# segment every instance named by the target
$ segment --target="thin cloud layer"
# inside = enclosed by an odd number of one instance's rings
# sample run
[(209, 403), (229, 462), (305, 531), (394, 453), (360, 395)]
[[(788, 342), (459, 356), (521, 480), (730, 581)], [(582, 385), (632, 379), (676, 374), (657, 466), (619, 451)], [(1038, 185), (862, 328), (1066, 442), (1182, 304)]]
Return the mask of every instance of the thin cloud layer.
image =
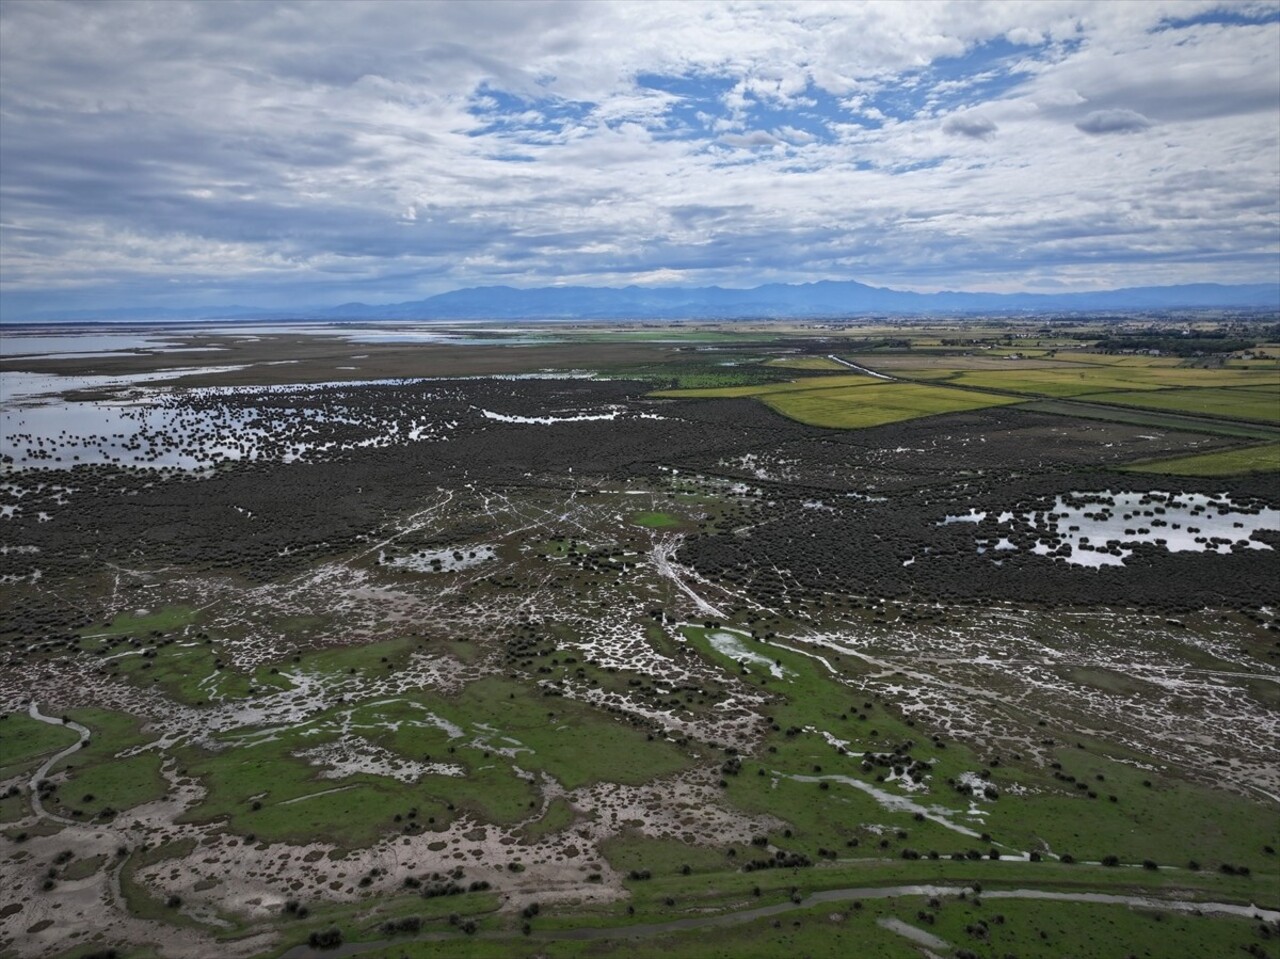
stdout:
[(1085, 289), (1164, 282), (1275, 280), (1280, 246), (1280, 5), (1196, 2), (878, 3), (206, 3), (53, 3), (7, 0), (0, 8), (0, 290), (5, 316), (36, 309), (247, 302), (270, 305), (410, 299), (461, 286), (654, 283), (731, 286), (848, 278), (916, 289)]

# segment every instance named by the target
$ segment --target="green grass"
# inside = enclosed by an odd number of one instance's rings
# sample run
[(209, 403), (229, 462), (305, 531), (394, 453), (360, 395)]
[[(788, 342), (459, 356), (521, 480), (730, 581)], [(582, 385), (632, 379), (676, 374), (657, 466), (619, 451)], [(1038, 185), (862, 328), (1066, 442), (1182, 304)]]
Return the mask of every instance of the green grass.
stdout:
[[(252, 745), (240, 745), (214, 754), (190, 746), (179, 754), (189, 773), (198, 777), (209, 790), (203, 800), (179, 819), (200, 822), (223, 819), (231, 831), (269, 841), (325, 841), (349, 848), (367, 845), (400, 827), (393, 819), (399, 814), (405, 824), (419, 823), (426, 828), (443, 828), (452, 818), (439, 801), (433, 801), (426, 795), (416, 795), (396, 779), (362, 774), (335, 780), (319, 779), (319, 770), (291, 754), (302, 742), (289, 735), (280, 740)], [(314, 737), (306, 741), (308, 745), (319, 745), (326, 738)], [(412, 810), (418, 810), (414, 819), (407, 818)]]
[(1263, 390), (1222, 388), (1168, 389), (1157, 392), (1125, 393), (1099, 393), (1081, 397), (1090, 402), (1125, 405), (1173, 412), (1256, 421), (1280, 426), (1280, 386)]
[(814, 356), (798, 356), (794, 357), (785, 357), (769, 360), (767, 365), (775, 367), (790, 369), (832, 371), (840, 371), (848, 368), (844, 365), (826, 357)]
[(568, 802), (562, 798), (556, 798), (549, 804), (546, 812), (541, 819), (525, 825), (521, 830), (522, 837), (529, 842), (536, 842), (546, 837), (562, 830), (572, 825), (576, 818), (576, 814)]
[(107, 635), (114, 636), (147, 634), (154, 630), (170, 633), (180, 630), (194, 622), (196, 613), (190, 606), (176, 605), (153, 611), (137, 611), (120, 615), (98, 627), (91, 627), (83, 631), (87, 635)]
[(650, 528), (667, 528), (681, 525), (681, 520), (671, 514), (663, 512), (642, 512), (633, 515), (632, 521), (639, 525)]
[[(226, 738), (227, 748), (215, 753), (189, 746), (182, 755), (188, 770), (207, 784), (208, 795), (186, 818), (201, 822), (225, 817), (234, 832), (289, 842), (318, 837), (348, 848), (362, 847), (393, 831), (442, 829), (462, 811), (481, 821), (510, 825), (532, 816), (539, 793), (515, 768), (548, 774), (569, 790), (598, 781), (637, 784), (684, 769), (690, 760), (682, 751), (584, 703), (543, 696), (536, 687), (492, 676), (470, 684), (453, 697), (429, 697), (411, 693), (393, 700), (338, 705), (295, 727), (258, 736), (251, 729)], [(462, 767), (464, 776), (427, 773), (417, 782), (368, 773), (322, 778), (321, 770), (296, 753), (341, 740), (412, 761)], [(343, 674), (356, 667), (385, 669), (407, 653), (408, 644), (393, 642), (357, 650), (332, 651), (317, 655), (298, 668)], [(461, 737), (448, 732), (451, 726), (463, 731)]]
[[(242, 673), (222, 664), (217, 637), (204, 637), (193, 629), (198, 612), (186, 606), (173, 606), (152, 612), (124, 614), (105, 624), (84, 630), (80, 648), (89, 652), (109, 652), (108, 668), (117, 676), (139, 686), (159, 688), (172, 698), (188, 705), (202, 705), (210, 701), (246, 698), (255, 687), (269, 686), (284, 687), (287, 683), (263, 669), (251, 674)], [(277, 624), (287, 631), (292, 624), (286, 617)]]
[[(361, 954), (372, 959), (423, 959), (445, 955), (459, 959), (571, 959), (577, 957), (671, 956), (680, 959), (771, 959), (782, 956), (835, 959), (861, 955), (881, 959), (918, 959), (922, 951), (913, 941), (880, 922), (895, 919), (947, 942), (943, 955), (966, 948), (983, 957), (1015, 955), (1021, 959), (1111, 959), (1128, 955), (1157, 955), (1171, 959), (1200, 959), (1205, 956), (1244, 955), (1249, 947), (1261, 948), (1263, 956), (1276, 956), (1274, 939), (1261, 938), (1256, 921), (1244, 918), (1190, 915), (1159, 908), (1133, 908), (1122, 905), (973, 897), (943, 897), (935, 908), (925, 895), (829, 902), (802, 908), (787, 908), (754, 920), (630, 937), (623, 923), (615, 935), (572, 940), (573, 931), (541, 916), (534, 920), (528, 938), (495, 920), (481, 922), (482, 932), (496, 926), (492, 938), (452, 937), (442, 942), (400, 941)], [(659, 923), (699, 917), (678, 901), (674, 906), (644, 917), (646, 922)], [(736, 905), (743, 911), (771, 902), (747, 896)]]
[[(1087, 366), (1078, 363), (1076, 369), (1011, 369), (1007, 371), (958, 371), (946, 378), (946, 382), (961, 386), (1009, 391), (1027, 394), (1057, 397), (1072, 397), (1116, 391), (1141, 391), (1145, 393), (1172, 388), (1198, 387), (1202, 388), (1240, 386), (1275, 383), (1275, 374), (1268, 371), (1220, 370), (1196, 369), (1181, 367), (1147, 367)], [(1146, 403), (1151, 397), (1144, 395), (1141, 402)]]
[(669, 362), (633, 366), (629, 365), (599, 370), (598, 374), (605, 378), (639, 380), (670, 389), (712, 389), (783, 382), (795, 377), (794, 371), (766, 365), (760, 355), (748, 353), (738, 354), (717, 352), (713, 362), (692, 354), (673, 356)]
[(1060, 397), (1071, 397), (1107, 390), (1126, 389), (1156, 390), (1162, 388), (1162, 384), (1137, 381), (1133, 375), (1139, 371), (1115, 371), (1105, 368), (1086, 367), (1076, 370), (1033, 369), (1027, 370), (960, 372), (946, 378), (946, 382), (961, 386), (983, 389), (995, 389), (1033, 395)]
[[(744, 637), (740, 642), (749, 651), (780, 664), (786, 678), (778, 681), (762, 665), (750, 664), (744, 681), (779, 698), (776, 704), (766, 710), (776, 728), (765, 738), (763, 750), (743, 761), (739, 774), (726, 776), (725, 796), (730, 803), (752, 813), (775, 815), (785, 821), (791, 836), (781, 829), (767, 836), (774, 845), (820, 859), (819, 849), (836, 850), (840, 856), (874, 857), (899, 856), (903, 848), (950, 850), (967, 848), (975, 843), (931, 821), (916, 822), (908, 812), (891, 812), (865, 792), (833, 780), (824, 791), (817, 782), (802, 782), (787, 777), (837, 774), (853, 778), (894, 793), (896, 788), (874, 782), (882, 768), (865, 774), (860, 767), (863, 751), (886, 752), (893, 744), (920, 737), (901, 718), (878, 702), (866, 708), (866, 700), (832, 679), (821, 664), (808, 656)], [(975, 767), (976, 759), (955, 745), (937, 753), (934, 782)], [(733, 658), (711, 650), (705, 629), (688, 628), (684, 631), (694, 646), (730, 672), (741, 672)], [(926, 798), (962, 811), (968, 804), (949, 797), (945, 788)], [(855, 668), (857, 664), (829, 651), (821, 653), (836, 669)], [(849, 743), (847, 755), (842, 755), (822, 737), (823, 730)], [(864, 826), (890, 826), (883, 837)], [(762, 856), (757, 850), (743, 850), (744, 859)], [(881, 838), (890, 840), (885, 849), (878, 846)], [(899, 829), (907, 833), (905, 839), (896, 836)]]
[(760, 397), (811, 390), (825, 390), (839, 387), (870, 386), (885, 382), (874, 377), (856, 373), (831, 376), (815, 376), (798, 379), (792, 378), (786, 381), (715, 388), (662, 390), (652, 394), (659, 397), (682, 398), (727, 398)]
[[(736, 862), (726, 858), (725, 850), (692, 845), (673, 839), (658, 839), (625, 832), (601, 843), (600, 850), (612, 867), (625, 875), (634, 870), (648, 870), (655, 878), (681, 876), (685, 867), (696, 873), (718, 872), (736, 869)], [(633, 890), (646, 880), (630, 883)]]
[[(984, 819), (969, 818), (970, 798), (950, 790), (947, 780), (988, 767), (988, 758), (954, 742), (937, 749), (890, 706), (855, 696), (812, 657), (742, 636), (743, 647), (781, 665), (787, 678), (779, 681), (760, 665), (750, 664), (742, 680), (778, 698), (766, 711), (776, 728), (764, 739), (764, 750), (744, 760), (738, 774), (725, 776), (727, 801), (747, 811), (781, 817), (792, 833), (770, 832), (770, 843), (820, 859), (820, 849), (834, 850), (840, 857), (899, 857), (905, 849), (945, 856), (974, 849), (986, 854), (993, 842), (962, 835), (930, 820), (918, 821), (908, 812), (892, 811), (855, 786), (828, 779), (828, 788), (788, 777), (840, 774), (897, 796), (898, 788), (875, 779), (889, 770), (860, 768), (864, 751), (883, 752), (909, 739), (917, 743), (912, 755), (932, 762), (928, 793), (915, 794), (921, 805), (953, 809), (952, 823), (990, 834), (1004, 851), (1068, 852), (1080, 860), (1099, 860), (1110, 854), (1132, 864), (1149, 858), (1163, 864), (1184, 865), (1194, 858), (1210, 870), (1223, 863), (1245, 865), (1274, 879), (1278, 863), (1261, 848), (1280, 844), (1280, 831), (1258, 804), (1224, 792), (1139, 770), (1130, 761), (1151, 759), (1093, 742), (1059, 752), (1063, 771), (1096, 792), (1095, 800), (1073, 783), (1055, 779), (1050, 769), (1008, 761), (992, 770), (991, 781), (1001, 798), (979, 801)], [(694, 648), (730, 672), (742, 673), (734, 659), (712, 650), (704, 628), (683, 629)], [(861, 665), (829, 650), (815, 649), (837, 670), (857, 671)], [(825, 731), (848, 744), (844, 756), (821, 735)]]
[(1243, 448), (1169, 458), (1125, 467), (1127, 471), (1184, 476), (1228, 476), (1280, 470), (1280, 443), (1268, 443)]
[(964, 411), (1018, 402), (1013, 398), (970, 391), (962, 391), (924, 385), (879, 382), (872, 386), (771, 395), (765, 398), (765, 403), (783, 415), (808, 425), (838, 428), (863, 428), (927, 416)]
[(196, 841), (192, 839), (181, 839), (139, 848), (132, 852), (120, 871), (120, 889), (130, 914), (136, 917), (172, 925), (200, 928), (200, 924), (186, 916), (178, 910), (167, 907), (162, 898), (158, 898), (148, 886), (137, 879), (138, 871), (152, 865), (172, 859), (179, 859), (190, 855), (196, 847)]
[[(1078, 959), (1108, 959), (1119, 956), (1148, 954), (1156, 942), (1160, 957), (1193, 959), (1212, 955), (1245, 954), (1243, 950), (1254, 941), (1264, 945), (1257, 935), (1256, 924), (1245, 918), (1208, 918), (1158, 909), (1137, 909), (1119, 905), (988, 898), (942, 901), (940, 908), (932, 909), (925, 898), (906, 898), (884, 902), (867, 902), (865, 911), (877, 916), (891, 916), (945, 940), (958, 948), (968, 948), (982, 955), (1015, 955), (1023, 959), (1056, 959), (1065, 955)], [(933, 924), (919, 920), (921, 910), (935, 917)], [(978, 931), (978, 922), (986, 923), (986, 930)]]
[(689, 761), (683, 752), (663, 740), (648, 740), (644, 732), (586, 704), (560, 698), (545, 698), (527, 684), (493, 677), (469, 685), (459, 697), (457, 715), (463, 724), (483, 722), (496, 727), (501, 736), (515, 738), (534, 752), (518, 754), (515, 762), (525, 769), (546, 771), (569, 790), (600, 781), (634, 785), (684, 769)]
[(122, 656), (112, 661), (118, 676), (140, 686), (158, 686), (174, 699), (188, 705), (201, 705), (211, 701), (246, 698), (255, 686), (281, 686), (280, 682), (261, 671), (261, 675), (249, 676), (222, 664), (216, 647), (203, 643), (184, 642), (161, 646), (147, 646), (133, 654)]
[(1020, 408), (1027, 411), (1047, 413), (1052, 415), (1164, 429), (1258, 440), (1274, 440), (1278, 434), (1276, 429), (1262, 424), (1249, 424), (1218, 419), (1208, 419), (1184, 414), (1161, 412), (1117, 405), (1094, 404), (1082, 399), (1036, 399), (1023, 404)]
[(757, 398), (778, 413), (809, 425), (836, 428), (861, 428), (920, 417), (1018, 402), (1015, 398), (969, 390), (963, 391), (912, 383), (893, 383), (861, 374), (806, 378), (788, 383), (707, 390), (667, 390), (653, 395), (676, 398)]
[(121, 756), (125, 750), (150, 743), (154, 737), (144, 732), (142, 720), (126, 714), (90, 708), (69, 711), (70, 717), (90, 729), (90, 739), (85, 746), (59, 762), (51, 771), (51, 776), (61, 771), (67, 772), (67, 779), (57, 787), (57, 800), (49, 805), (62, 814), (92, 819), (109, 810), (119, 812), (165, 796), (167, 787), (160, 771), (162, 760), (159, 751), (143, 751), (131, 756)]
[(0, 824), (14, 823), (22, 820), (31, 815), (31, 806), (28, 793), (23, 790), (16, 794), (0, 797)]
[[(1095, 861), (1113, 854), (1125, 863), (1137, 864), (1148, 858), (1160, 864), (1185, 867), (1192, 859), (1211, 870), (1224, 863), (1275, 873), (1275, 858), (1262, 852), (1263, 845), (1277, 846), (1280, 825), (1270, 821), (1258, 804), (1226, 792), (1160, 776), (1088, 749), (1062, 748), (1056, 754), (1064, 772), (1096, 792), (1098, 799), (1088, 799), (1087, 791), (1032, 773), (996, 776), (1004, 784), (1018, 780), (1038, 791), (1026, 796), (1008, 795), (988, 806), (987, 829), (1001, 839), (1027, 849), (1047, 847), (1055, 852)], [(1116, 795), (1119, 802), (1111, 803), (1108, 796)]]
[(39, 761), (77, 741), (79, 735), (72, 729), (35, 720), (24, 713), (3, 714), (0, 720), (0, 753), (3, 763), (0, 767), (0, 780), (11, 778), (38, 765)]
[(104, 853), (95, 856), (73, 860), (61, 870), (60, 877), (65, 880), (72, 881), (87, 878), (96, 873), (107, 863), (108, 859)]
[(1170, 368), (1180, 366), (1184, 361), (1178, 357), (1150, 356), (1123, 354), (1108, 354), (1059, 350), (1054, 357), (1056, 361), (1114, 368)]

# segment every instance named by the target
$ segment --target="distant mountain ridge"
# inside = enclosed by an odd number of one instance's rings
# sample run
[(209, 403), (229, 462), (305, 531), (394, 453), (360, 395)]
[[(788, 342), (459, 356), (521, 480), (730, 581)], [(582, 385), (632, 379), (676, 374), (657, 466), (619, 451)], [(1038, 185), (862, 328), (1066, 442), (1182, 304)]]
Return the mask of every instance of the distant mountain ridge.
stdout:
[(1209, 283), (1126, 288), (1106, 291), (1047, 294), (1039, 293), (979, 293), (947, 291), (927, 294), (871, 286), (854, 281), (821, 281), (803, 284), (768, 284), (750, 289), (654, 287), (545, 287), (522, 289), (505, 286), (474, 287), (443, 293), (422, 300), (380, 305), (357, 303), (286, 310), (241, 306), (171, 309), (153, 308), (65, 311), (44, 311), (26, 316), (24, 322), (109, 320), (290, 319), (341, 320), (503, 320), (570, 319), (597, 320), (709, 318), (713, 319), (850, 317), (867, 314), (951, 314), (1009, 312), (1072, 312), (1210, 308), (1280, 310), (1280, 282), (1233, 285)]

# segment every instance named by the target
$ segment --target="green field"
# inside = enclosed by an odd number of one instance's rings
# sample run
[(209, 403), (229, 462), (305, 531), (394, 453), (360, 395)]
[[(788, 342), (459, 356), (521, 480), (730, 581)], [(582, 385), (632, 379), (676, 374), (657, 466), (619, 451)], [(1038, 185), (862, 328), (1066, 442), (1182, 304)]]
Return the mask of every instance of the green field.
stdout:
[(679, 526), (682, 520), (668, 513), (649, 511), (635, 514), (632, 519), (636, 524), (649, 528), (666, 528)]
[(776, 394), (864, 386), (872, 386), (885, 382), (874, 377), (855, 373), (845, 375), (809, 377), (777, 383), (694, 389), (665, 390), (656, 392), (654, 396), (676, 398), (732, 398), (772, 396)]
[(1235, 419), (1250, 420), (1280, 425), (1280, 386), (1258, 389), (1207, 388), (1185, 389), (1168, 389), (1157, 392), (1148, 391), (1128, 393), (1119, 392), (1090, 394), (1081, 398), (1091, 402), (1140, 407), (1166, 411)]
[(709, 390), (664, 391), (654, 395), (676, 398), (757, 398), (782, 415), (809, 425), (834, 428), (862, 428), (921, 417), (1019, 402), (1017, 398), (910, 383), (894, 383), (861, 374), (802, 379), (791, 383)]
[(1066, 363), (1077, 363), (1115, 368), (1119, 367), (1130, 368), (1170, 368), (1180, 366), (1183, 362), (1180, 358), (1143, 355), (1093, 353), (1089, 352), (1073, 352), (1066, 349), (1055, 352), (1054, 359)]
[[(757, 398), (785, 416), (816, 427), (861, 428), (920, 417), (1017, 402), (1013, 399), (981, 390), (1064, 398), (1080, 398), (1092, 402), (1272, 423), (1280, 422), (1280, 386), (1270, 372), (1194, 369), (1147, 362), (1156, 358), (1097, 356), (1106, 363), (1088, 365), (1081, 359), (1057, 369), (1042, 365), (1032, 368), (993, 369), (994, 357), (953, 358), (931, 357), (905, 375), (929, 383), (891, 383), (863, 375), (810, 377), (784, 383), (658, 392), (657, 396), (677, 398)], [(907, 364), (893, 363), (886, 368), (907, 370)]]
[(1134, 472), (1184, 476), (1227, 476), (1280, 470), (1280, 443), (1268, 443), (1237, 449), (1177, 457), (1133, 465), (1126, 468)]
[(1069, 369), (1039, 368), (1035, 369), (983, 370), (978, 371), (961, 369), (948, 376), (933, 368), (927, 373), (930, 379), (944, 378), (947, 383), (962, 386), (1059, 397), (1079, 396), (1114, 391), (1151, 391), (1182, 387), (1270, 386), (1280, 389), (1274, 373), (1268, 371), (1214, 370), (1177, 367), (1145, 367), (1119, 368), (1115, 365), (1089, 366), (1080, 363)]
[(1016, 403), (1016, 398), (913, 384), (879, 382), (873, 386), (814, 391), (802, 391), (771, 394), (764, 399), (767, 405), (786, 416), (812, 426), (843, 428), (862, 428), (921, 417)]
[(121, 713), (98, 709), (78, 709), (70, 712), (69, 717), (90, 729), (90, 738), (85, 746), (56, 764), (51, 773), (66, 772), (66, 779), (58, 788), (55, 806), (65, 815), (109, 818), (138, 804), (161, 798), (166, 794), (166, 784), (160, 772), (162, 761), (159, 752), (143, 749), (155, 738), (144, 731), (145, 723), (137, 718)]
[(807, 370), (836, 371), (847, 369), (844, 365), (836, 362), (826, 357), (810, 356), (802, 357), (786, 357), (770, 360), (767, 365), (781, 368)]
[[(748, 921), (685, 918), (693, 927), (680, 930), (681, 915), (674, 909), (652, 917), (628, 936), (624, 926), (609, 940), (558, 926), (553, 919), (536, 918), (527, 938), (452, 938), (444, 943), (404, 941), (359, 953), (367, 959), (427, 959), (446, 954), (457, 959), (574, 959), (585, 957), (671, 956), (677, 959), (773, 959), (778, 956), (837, 959), (853, 956), (873, 956), (877, 959), (920, 959), (922, 948), (899, 929), (911, 928), (945, 943), (929, 953), (950, 955), (963, 948), (979, 956), (1015, 956), (1021, 959), (1114, 959), (1126, 956), (1158, 955), (1164, 959), (1199, 959), (1213, 955), (1246, 955), (1247, 948), (1261, 949), (1253, 955), (1275, 956), (1271, 940), (1259, 933), (1258, 924), (1246, 918), (1196, 916), (1155, 908), (1135, 908), (1122, 905), (948, 896), (935, 903), (924, 895), (840, 900), (795, 909), (786, 903), (774, 904), (776, 911)], [(1150, 952), (1153, 941), (1160, 944), (1159, 953)], [(483, 921), (481, 933), (494, 924)]]
[[(515, 768), (544, 773), (569, 790), (597, 781), (637, 783), (678, 771), (690, 761), (681, 751), (582, 703), (560, 698), (549, 702), (528, 686), (492, 676), (470, 684), (454, 697), (424, 697), (420, 693), (332, 709), (287, 730), (250, 730), (226, 739), (224, 748), (214, 751), (193, 747), (183, 751), (188, 768), (208, 783), (208, 796), (185, 817), (199, 823), (226, 816), (231, 829), (285, 842), (320, 837), (348, 848), (366, 845), (395, 830), (442, 830), (461, 812), (492, 823), (511, 824), (528, 820), (535, 833), (551, 832), (563, 826), (563, 810), (549, 810), (550, 821), (535, 825), (536, 787)], [(402, 644), (381, 644), (317, 657), (303, 666), (311, 675), (341, 676), (361, 663), (365, 670), (401, 666), (405, 655)], [(383, 757), (386, 773), (345, 773), (338, 765), (326, 776), (304, 754), (317, 748)], [(412, 763), (434, 764), (441, 772), (413, 773)], [(445, 767), (461, 771), (455, 776), (442, 771)]]
[[(1046, 771), (1008, 765), (989, 779), (1001, 798), (982, 802), (982, 830), (992, 834), (988, 842), (956, 832), (955, 826), (974, 828), (968, 797), (937, 787), (926, 801), (946, 822), (887, 808), (873, 794), (884, 768), (863, 768), (864, 752), (881, 752), (916, 737), (906, 716), (882, 704), (854, 700), (820, 662), (805, 654), (737, 634), (737, 646), (730, 655), (712, 650), (710, 635), (718, 631), (689, 627), (683, 632), (700, 651), (782, 701), (770, 711), (774, 730), (760, 754), (727, 779), (726, 796), (743, 810), (779, 814), (789, 823), (786, 832), (770, 834), (770, 842), (821, 860), (821, 849), (838, 850), (841, 857), (901, 857), (904, 848), (944, 856), (975, 849), (985, 855), (994, 843), (1003, 851), (1069, 852), (1078, 859), (1097, 861), (1110, 854), (1129, 864), (1151, 859), (1159, 863), (1250, 861), (1274, 871), (1274, 861), (1258, 861), (1260, 845), (1277, 837), (1274, 825), (1264, 826), (1253, 803), (1236, 796), (1143, 772), (1131, 764), (1138, 757), (1110, 747), (1061, 749), (1057, 761), (1079, 781), (1094, 784), (1096, 796), (1052, 777)], [(985, 764), (982, 756), (957, 743), (933, 752), (929, 776), (939, 786)], [(857, 669), (856, 661), (824, 650), (823, 656), (835, 670)], [(866, 822), (890, 825), (895, 831), (875, 832), (862, 827)], [(836, 749), (827, 734), (847, 743)], [(764, 664), (770, 663), (783, 673), (780, 679)]]
[(72, 729), (39, 721), (21, 713), (10, 713), (0, 717), (0, 780), (7, 779), (37, 765), (40, 760), (76, 742), (79, 735)]

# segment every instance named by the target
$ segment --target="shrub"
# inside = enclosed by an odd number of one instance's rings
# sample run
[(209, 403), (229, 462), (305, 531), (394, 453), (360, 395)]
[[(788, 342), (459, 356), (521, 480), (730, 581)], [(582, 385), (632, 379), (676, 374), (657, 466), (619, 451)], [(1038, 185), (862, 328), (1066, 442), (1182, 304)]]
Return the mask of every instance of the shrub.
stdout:
[(308, 944), (313, 948), (320, 949), (335, 948), (343, 942), (343, 935), (340, 929), (333, 927), (322, 931), (313, 931), (308, 938)]

